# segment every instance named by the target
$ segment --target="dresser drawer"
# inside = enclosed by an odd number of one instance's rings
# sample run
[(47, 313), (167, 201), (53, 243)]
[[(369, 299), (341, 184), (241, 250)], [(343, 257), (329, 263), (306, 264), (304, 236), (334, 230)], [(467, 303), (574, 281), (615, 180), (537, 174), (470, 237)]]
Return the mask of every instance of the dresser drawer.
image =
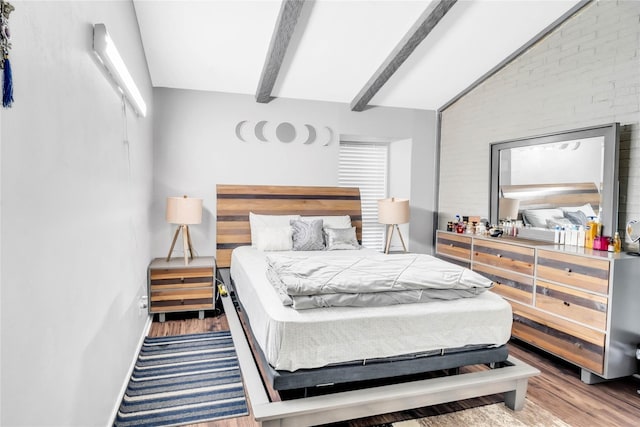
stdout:
[(494, 241), (475, 239), (473, 249), (473, 263), (481, 263), (532, 276), (534, 271), (534, 249), (511, 244)]
[(473, 264), (473, 270), (488, 278), (494, 282), (494, 287), (490, 290), (506, 298), (522, 302), (528, 304), (532, 304), (533, 286), (534, 281), (533, 277), (519, 274), (482, 264)]
[(606, 294), (608, 293), (609, 281), (609, 261), (544, 250), (539, 250), (537, 264), (537, 277), (543, 279), (561, 283), (591, 291)]
[(605, 330), (606, 326), (607, 306), (608, 298), (600, 295), (591, 294), (575, 289), (538, 280), (536, 283), (536, 307), (565, 317), (598, 329)]
[(543, 349), (562, 358), (599, 374), (603, 374), (604, 358), (605, 334), (594, 330), (554, 316), (550, 314), (537, 312), (536, 309), (512, 302), (513, 318), (512, 335), (517, 338)]
[(214, 290), (212, 286), (208, 288), (203, 288), (179, 290), (151, 291), (151, 301), (150, 310), (152, 313), (161, 312), (171, 312), (180, 311), (199, 310), (213, 308)]
[(471, 244), (472, 240), (471, 237), (453, 234), (437, 233), (437, 240), (436, 249), (437, 253), (455, 257), (467, 260), (471, 260)]

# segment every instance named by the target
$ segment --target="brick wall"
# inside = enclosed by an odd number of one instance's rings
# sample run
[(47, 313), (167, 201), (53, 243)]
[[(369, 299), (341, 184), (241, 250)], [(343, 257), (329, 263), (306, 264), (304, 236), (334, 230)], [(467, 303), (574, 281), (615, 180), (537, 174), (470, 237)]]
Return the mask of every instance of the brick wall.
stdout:
[(623, 229), (628, 220), (640, 218), (640, 2), (633, 0), (602, 0), (590, 4), (501, 70), (442, 112), (439, 202), (439, 229), (458, 213), (487, 216), (489, 212), (490, 143), (494, 142), (615, 122), (621, 123), (620, 164), (619, 228)]

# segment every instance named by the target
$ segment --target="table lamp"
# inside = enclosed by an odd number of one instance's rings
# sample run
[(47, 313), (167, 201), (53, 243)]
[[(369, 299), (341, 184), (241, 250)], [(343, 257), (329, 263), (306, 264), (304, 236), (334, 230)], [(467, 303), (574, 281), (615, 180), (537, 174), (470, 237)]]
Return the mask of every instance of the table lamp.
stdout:
[(390, 246), (394, 228), (397, 229), (404, 251), (407, 252), (405, 244), (399, 228), (398, 224), (408, 223), (410, 218), (409, 199), (388, 198), (384, 199), (378, 200), (378, 222), (387, 225), (387, 237), (385, 249), (385, 253), (389, 253)]
[(498, 213), (499, 219), (505, 219), (510, 221), (512, 220), (516, 220), (518, 216), (520, 202), (519, 199), (511, 198), (499, 198), (499, 204)]
[(168, 197), (166, 208), (166, 222), (178, 225), (174, 235), (173, 239), (166, 261), (169, 262), (177, 239), (180, 232), (182, 230), (183, 241), (184, 257), (185, 265), (188, 265), (188, 258), (193, 259), (193, 249), (188, 226), (194, 224), (200, 224), (202, 217), (202, 199), (194, 198), (190, 198), (186, 196), (180, 197)]

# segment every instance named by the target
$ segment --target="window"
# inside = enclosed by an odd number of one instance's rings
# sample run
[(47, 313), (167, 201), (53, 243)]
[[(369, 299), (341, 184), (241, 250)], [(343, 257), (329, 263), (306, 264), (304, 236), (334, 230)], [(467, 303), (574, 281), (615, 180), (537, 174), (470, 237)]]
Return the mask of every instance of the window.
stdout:
[(385, 230), (384, 225), (378, 223), (378, 213), (377, 200), (387, 197), (388, 150), (388, 145), (384, 144), (360, 143), (340, 142), (338, 185), (344, 187), (360, 187), (362, 211), (362, 243), (364, 247), (379, 250), (383, 250), (385, 243)]

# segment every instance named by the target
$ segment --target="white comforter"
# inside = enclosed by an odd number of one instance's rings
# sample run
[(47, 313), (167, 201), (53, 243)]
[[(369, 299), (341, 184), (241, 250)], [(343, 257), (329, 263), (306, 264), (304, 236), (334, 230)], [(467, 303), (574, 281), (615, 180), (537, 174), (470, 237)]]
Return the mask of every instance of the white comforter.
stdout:
[(431, 256), (422, 254), (329, 256), (317, 257), (306, 255), (286, 254), (288, 255), (269, 255), (267, 259), (268, 267), (267, 276), (277, 291), (283, 304), (290, 305), (297, 309), (338, 306), (385, 306), (385, 305), (446, 300), (476, 296), (490, 288), (493, 284), (490, 280), (468, 269), (454, 265)]

